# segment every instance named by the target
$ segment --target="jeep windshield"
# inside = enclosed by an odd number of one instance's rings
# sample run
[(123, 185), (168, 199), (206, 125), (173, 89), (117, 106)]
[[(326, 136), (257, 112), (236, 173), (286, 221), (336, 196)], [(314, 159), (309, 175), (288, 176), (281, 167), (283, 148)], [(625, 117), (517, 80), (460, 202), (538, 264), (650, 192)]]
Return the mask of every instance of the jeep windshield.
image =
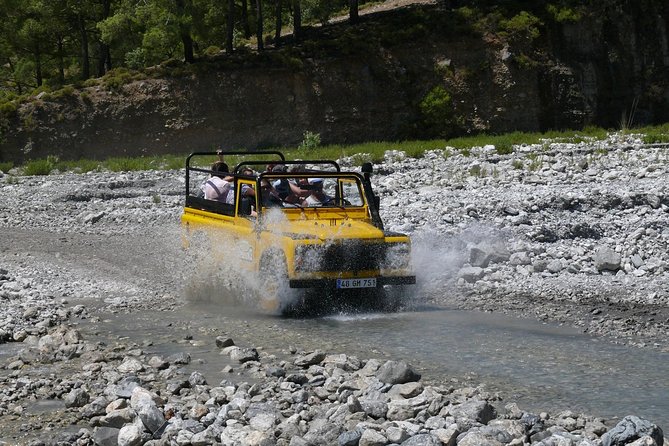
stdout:
[(349, 173), (333, 173), (320, 171), (312, 172), (288, 173), (262, 173), (259, 177), (260, 190), (259, 205), (262, 209), (279, 207), (288, 209), (293, 208), (360, 208), (366, 204), (363, 192), (362, 180), (357, 174)]

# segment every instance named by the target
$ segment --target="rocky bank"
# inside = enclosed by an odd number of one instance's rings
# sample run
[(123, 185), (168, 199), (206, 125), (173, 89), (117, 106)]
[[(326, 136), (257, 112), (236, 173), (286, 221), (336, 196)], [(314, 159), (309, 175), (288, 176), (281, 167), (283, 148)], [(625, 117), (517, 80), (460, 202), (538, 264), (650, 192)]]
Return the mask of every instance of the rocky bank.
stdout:
[[(234, 336), (219, 329), (210, 332), (227, 363), (216, 382), (209, 382), (198, 370), (198, 357), (186, 348), (193, 336), (175, 326), (173, 337), (178, 352), (168, 355), (152, 354), (155, 339), (135, 339), (126, 335), (102, 339), (96, 329), (109, 314), (132, 314), (143, 307), (172, 312), (184, 303), (174, 286), (179, 277), (160, 282), (153, 280), (162, 270), (190, 272), (169, 267), (178, 260), (178, 219), (182, 205), (183, 181), (181, 170), (116, 173), (56, 174), (45, 177), (1, 175), (0, 300), (2, 304), (0, 345), (0, 444), (197, 445), (385, 445), (663, 445), (663, 433), (659, 426), (630, 414), (615, 426), (602, 419), (572, 411), (531, 413), (480, 388), (458, 384), (424, 385), (418, 370), (400, 359), (359, 358), (341, 351), (303, 351), (298, 344), (270, 351), (261, 345), (235, 345)], [(513, 155), (498, 156), (493, 147), (476, 148), (466, 155), (447, 148), (448, 157), (436, 151), (414, 160), (399, 152), (387, 152), (373, 179), (382, 201), (382, 215), (388, 228), (410, 232), (414, 241), (414, 261), (425, 300), (441, 305), (500, 312), (570, 324), (608, 340), (666, 351), (669, 323), (668, 282), (668, 155), (664, 147), (644, 146), (633, 136), (611, 135), (607, 141), (518, 147)], [(147, 239), (166, 238), (163, 252), (150, 251)], [(165, 263), (150, 262), (151, 254), (160, 254)], [(105, 244), (114, 246), (110, 254), (96, 248)]]

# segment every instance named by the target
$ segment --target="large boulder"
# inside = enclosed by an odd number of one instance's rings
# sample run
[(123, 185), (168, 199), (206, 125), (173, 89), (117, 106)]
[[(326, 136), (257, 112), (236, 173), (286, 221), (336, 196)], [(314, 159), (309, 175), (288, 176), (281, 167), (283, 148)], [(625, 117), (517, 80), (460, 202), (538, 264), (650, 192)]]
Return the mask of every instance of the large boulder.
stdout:
[(635, 416), (626, 416), (612, 429), (605, 433), (602, 437), (602, 446), (620, 446), (627, 445), (645, 436), (651, 437), (657, 446), (663, 446), (663, 431), (656, 425), (648, 421)]
[(403, 361), (388, 361), (381, 366), (376, 375), (377, 379), (383, 383), (392, 384), (402, 384), (410, 382), (420, 381), (421, 375), (413, 370), (413, 369), (410, 365)]
[(621, 262), (621, 256), (609, 247), (603, 246), (596, 250), (594, 258), (595, 266), (598, 271), (616, 271), (620, 268)]

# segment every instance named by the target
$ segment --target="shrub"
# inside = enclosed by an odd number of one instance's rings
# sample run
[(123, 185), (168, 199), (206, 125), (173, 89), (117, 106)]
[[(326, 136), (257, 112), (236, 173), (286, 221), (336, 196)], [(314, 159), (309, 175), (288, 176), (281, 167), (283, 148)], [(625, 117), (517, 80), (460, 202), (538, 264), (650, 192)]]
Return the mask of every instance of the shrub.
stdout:
[(419, 105), (419, 108), (424, 120), (425, 125), (434, 131), (438, 134), (444, 135), (450, 133), (456, 124), (451, 95), (443, 86), (437, 86), (428, 92)]
[(1, 104), (0, 105), (0, 114), (9, 115), (13, 114), (17, 109), (17, 105), (12, 101), (8, 101)]
[(305, 131), (303, 134), (303, 138), (302, 142), (298, 145), (298, 152), (304, 155), (309, 152), (313, 151), (320, 146), (321, 142), (321, 138), (319, 133), (315, 133), (310, 131)]
[(23, 173), (26, 175), (49, 175), (53, 169), (54, 170), (55, 166), (58, 161), (57, 157), (50, 156), (45, 159), (39, 159), (30, 161), (24, 166)]
[(549, 4), (546, 9), (556, 22), (561, 23), (566, 23), (570, 22), (574, 23), (580, 21), (582, 18), (582, 12), (571, 8), (563, 7), (558, 7), (557, 5)]
[(51, 94), (51, 98), (54, 99), (59, 99), (61, 98), (74, 96), (75, 92), (75, 88), (70, 85), (69, 85), (55, 91)]
[(540, 32), (539, 27), (543, 25), (539, 18), (525, 11), (521, 11), (520, 13), (510, 19), (500, 21), (500, 26), (504, 34), (513, 37), (529, 39), (530, 41), (540, 37)]
[(7, 172), (14, 167), (14, 166), (13, 162), (0, 162), (0, 171), (7, 173), (5, 172)]

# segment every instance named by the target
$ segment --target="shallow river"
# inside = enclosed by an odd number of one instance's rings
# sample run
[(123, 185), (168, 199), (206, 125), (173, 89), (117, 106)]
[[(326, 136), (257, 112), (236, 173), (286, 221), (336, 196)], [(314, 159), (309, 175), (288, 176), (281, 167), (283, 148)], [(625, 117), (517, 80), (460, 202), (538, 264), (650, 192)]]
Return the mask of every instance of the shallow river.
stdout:
[(521, 409), (536, 412), (544, 410), (556, 411), (569, 409), (605, 418), (614, 423), (616, 419), (631, 414), (647, 418), (665, 429), (669, 429), (669, 354), (614, 345), (606, 341), (583, 335), (573, 329), (486, 313), (430, 308), (391, 314), (340, 315), (306, 319), (292, 319), (263, 315), (232, 305), (191, 304), (176, 313), (136, 313), (132, 315), (113, 315), (98, 327), (99, 333), (152, 341), (145, 351), (166, 354), (190, 348), (192, 356), (201, 360), (190, 366), (204, 373), (212, 384), (228, 377), (220, 372), (224, 365), (231, 364), (228, 357), (220, 354), (214, 343), (216, 335), (228, 334), (241, 346), (263, 346), (265, 352), (287, 357), (289, 345), (306, 350), (321, 349), (331, 353), (346, 353), (364, 357), (404, 359), (411, 363), (422, 373), (424, 383), (447, 383), (457, 379), (458, 385), (483, 383), (489, 392), (498, 392), (505, 402), (517, 402)]

